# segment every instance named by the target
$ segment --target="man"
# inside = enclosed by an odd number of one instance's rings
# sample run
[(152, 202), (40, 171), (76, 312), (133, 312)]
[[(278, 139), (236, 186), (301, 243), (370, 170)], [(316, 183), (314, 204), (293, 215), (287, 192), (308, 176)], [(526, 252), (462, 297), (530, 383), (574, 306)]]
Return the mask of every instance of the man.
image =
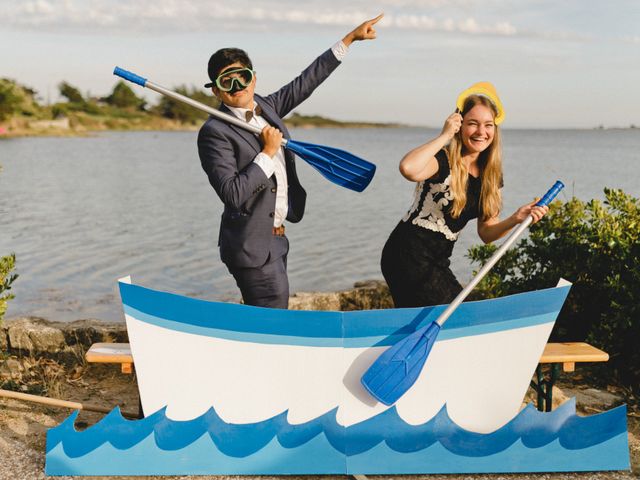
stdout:
[(299, 222), (304, 214), (306, 194), (297, 177), (293, 153), (280, 147), (282, 138), (290, 138), (282, 119), (303, 101), (337, 68), (352, 42), (373, 39), (377, 36), (373, 26), (383, 17), (379, 16), (360, 25), (320, 56), (295, 79), (274, 93), (265, 97), (255, 94), (256, 76), (250, 59), (244, 51), (233, 48), (221, 49), (212, 55), (208, 64), (208, 74), (212, 82), (204, 86), (211, 87), (214, 95), (221, 101), (221, 110), (262, 128), (259, 138), (245, 130), (211, 116), (201, 128), (198, 137), (198, 148), (202, 166), (216, 192), (224, 204), (219, 237), (221, 259), (234, 277), (246, 304), (275, 308), (288, 308), (289, 286), (286, 267), (289, 242), (285, 235), (284, 221)]

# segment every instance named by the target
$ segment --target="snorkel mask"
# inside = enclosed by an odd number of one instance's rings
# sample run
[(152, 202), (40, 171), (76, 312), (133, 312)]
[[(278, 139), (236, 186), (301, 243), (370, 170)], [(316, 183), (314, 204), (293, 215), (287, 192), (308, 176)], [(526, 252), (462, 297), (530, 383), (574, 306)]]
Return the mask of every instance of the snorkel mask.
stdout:
[(235, 68), (223, 72), (216, 78), (215, 82), (212, 82), (205, 85), (205, 88), (209, 88), (215, 85), (220, 91), (228, 93), (234, 93), (242, 90), (248, 87), (253, 80), (255, 72), (249, 68), (243, 67), (245, 68)]
[(497, 94), (495, 87), (490, 82), (478, 82), (461, 93), (457, 98), (456, 105), (459, 111), (463, 112), (464, 104), (467, 98), (472, 95), (479, 95), (488, 98), (493, 104), (497, 110), (497, 114), (494, 120), (495, 125), (499, 125), (504, 120), (505, 116), (504, 108)]

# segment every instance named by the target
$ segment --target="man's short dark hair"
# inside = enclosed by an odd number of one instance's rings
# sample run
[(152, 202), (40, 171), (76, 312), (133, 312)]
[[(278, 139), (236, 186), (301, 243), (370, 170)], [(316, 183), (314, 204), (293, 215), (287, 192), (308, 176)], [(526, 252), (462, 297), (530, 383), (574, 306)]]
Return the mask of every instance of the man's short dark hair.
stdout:
[(215, 86), (215, 80), (221, 71), (226, 67), (234, 63), (239, 63), (248, 68), (253, 69), (252, 63), (247, 53), (243, 50), (236, 48), (224, 48), (215, 52), (210, 58), (208, 64), (208, 75), (212, 83), (205, 84), (205, 88)]

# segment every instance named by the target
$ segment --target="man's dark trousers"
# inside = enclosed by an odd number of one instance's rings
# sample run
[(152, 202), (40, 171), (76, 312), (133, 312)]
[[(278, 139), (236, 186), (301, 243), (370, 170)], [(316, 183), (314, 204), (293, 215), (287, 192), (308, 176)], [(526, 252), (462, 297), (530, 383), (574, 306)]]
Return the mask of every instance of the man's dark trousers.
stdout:
[(287, 273), (287, 256), (289, 248), (289, 243), (287, 237), (274, 235), (272, 239), (272, 245), (268, 259), (264, 266), (256, 267), (235, 267), (226, 265), (230, 272), (234, 277), (241, 292), (245, 304), (272, 308), (287, 309), (289, 298), (289, 285)]

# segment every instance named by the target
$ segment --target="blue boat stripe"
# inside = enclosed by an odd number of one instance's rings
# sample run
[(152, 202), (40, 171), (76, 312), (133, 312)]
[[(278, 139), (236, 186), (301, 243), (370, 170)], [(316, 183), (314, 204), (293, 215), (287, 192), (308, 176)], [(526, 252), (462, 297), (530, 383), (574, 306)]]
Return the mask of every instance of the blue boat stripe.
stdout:
[[(263, 344), (323, 347), (366, 348), (374, 345), (381, 346), (390, 346), (402, 339), (405, 335), (359, 337), (355, 338), (286, 336), (281, 335), (227, 330), (183, 323), (165, 319), (141, 312), (125, 304), (124, 309), (126, 314), (143, 322), (176, 331), (229, 340)], [(553, 322), (556, 316), (555, 312), (545, 314), (489, 324), (467, 327), (441, 330), (438, 337), (438, 341), (521, 328)]]
[(263, 344), (272, 344), (302, 346), (337, 347), (341, 346), (342, 342), (341, 338), (302, 337), (296, 336), (284, 336), (280, 334), (269, 334), (218, 329), (214, 328), (195, 325), (169, 320), (144, 313), (125, 305), (124, 308), (125, 314), (149, 324), (176, 331), (229, 340)]
[[(420, 327), (422, 322), (436, 316), (444, 306), (417, 308), (378, 310), (349, 312), (280, 310), (217, 302), (211, 302), (153, 290), (121, 282), (120, 289), (123, 305), (156, 318), (190, 326), (197, 332), (213, 329), (226, 332), (234, 331), (242, 338), (264, 338), (266, 344), (273, 335), (286, 337), (283, 343), (290, 343), (287, 339), (308, 338), (301, 344), (325, 344), (327, 338), (338, 339), (331, 345), (340, 346), (344, 337), (348, 346), (359, 346), (362, 339), (380, 339), (385, 345), (386, 339), (400, 338)], [(487, 332), (505, 329), (496, 325), (518, 319), (530, 318), (549, 313), (555, 315), (560, 310), (569, 290), (569, 286), (513, 295), (484, 301), (463, 303), (442, 328), (442, 332), (471, 327), (488, 328)], [(291, 340), (290, 344), (299, 344), (297, 340)]]
[(552, 312), (544, 314), (525, 318), (510, 320), (498, 323), (480, 325), (454, 329), (442, 329), (438, 336), (438, 340), (445, 340), (469, 336), (492, 333), (500, 331), (522, 328), (554, 322), (557, 316), (557, 312)]
[(317, 337), (340, 337), (342, 333), (342, 312), (312, 312), (274, 309), (221, 302), (212, 302), (153, 290), (131, 284), (121, 283), (119, 285), (123, 305), (128, 306), (152, 316), (195, 326), (211, 327), (223, 330), (232, 330), (247, 333)]

